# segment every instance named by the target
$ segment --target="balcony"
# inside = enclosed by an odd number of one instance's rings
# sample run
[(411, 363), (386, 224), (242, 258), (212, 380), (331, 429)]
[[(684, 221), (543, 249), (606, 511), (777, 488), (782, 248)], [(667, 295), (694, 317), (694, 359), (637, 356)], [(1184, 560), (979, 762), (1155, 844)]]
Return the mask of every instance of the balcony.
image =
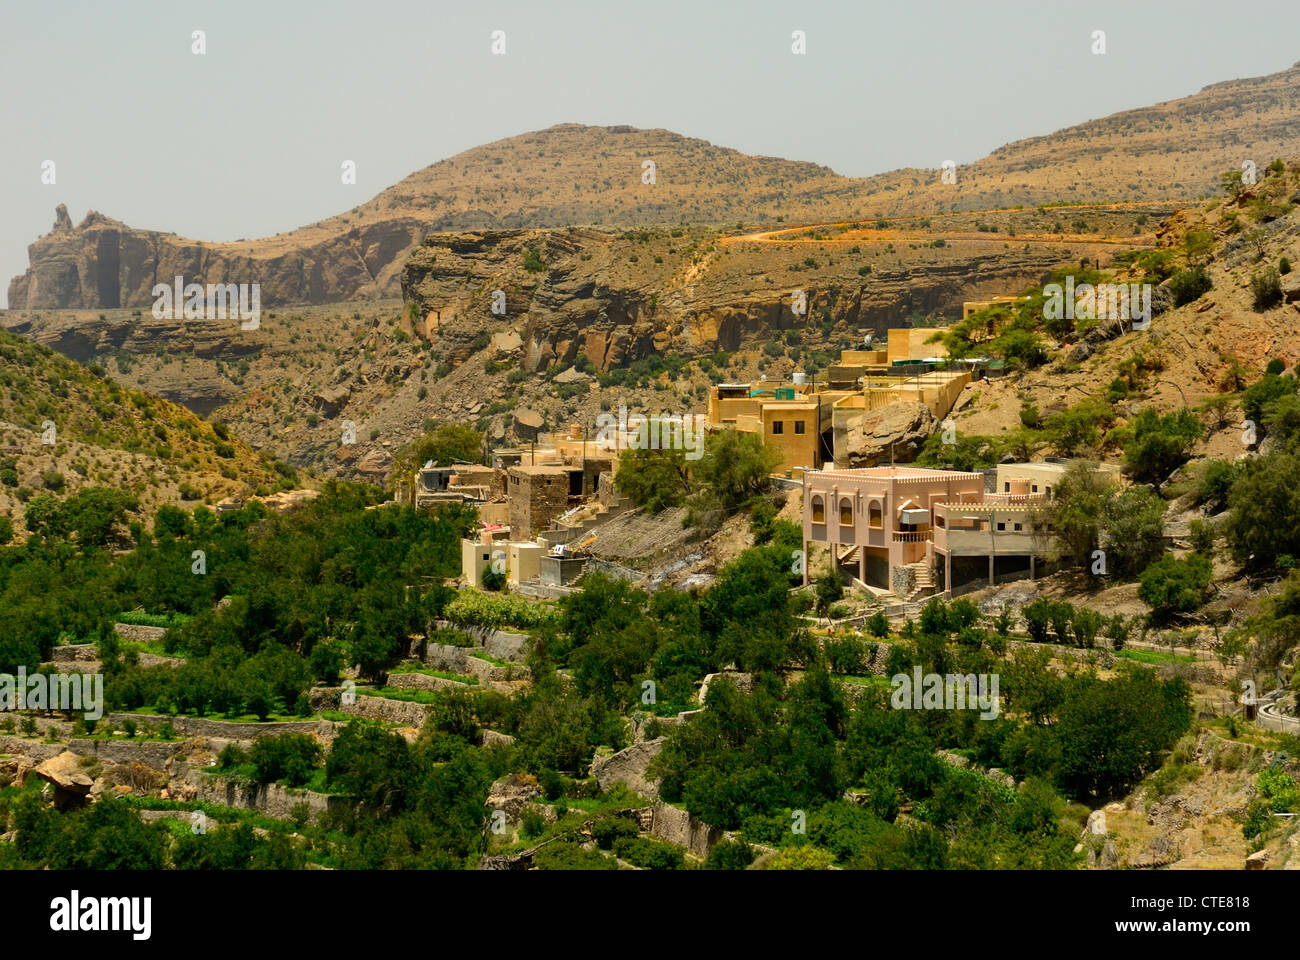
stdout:
[(892, 540), (896, 543), (909, 543), (924, 542), (932, 540), (933, 534), (932, 530), (928, 529), (923, 531), (892, 531)]

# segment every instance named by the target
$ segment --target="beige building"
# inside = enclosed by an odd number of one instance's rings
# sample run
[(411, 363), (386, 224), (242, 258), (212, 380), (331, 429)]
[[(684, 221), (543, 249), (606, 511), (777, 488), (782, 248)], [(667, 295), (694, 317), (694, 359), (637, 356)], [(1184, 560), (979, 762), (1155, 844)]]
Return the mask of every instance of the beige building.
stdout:
[(887, 362), (892, 365), (902, 362), (914, 361), (918, 362), (926, 359), (947, 357), (947, 350), (942, 342), (926, 343), (933, 335), (947, 333), (946, 328), (892, 328), (888, 330), (887, 351)]
[[(826, 543), (838, 565), (856, 570), (856, 579), (865, 585), (907, 596), (915, 583), (932, 561), (933, 512), (940, 503), (982, 500), (985, 480), (983, 474), (904, 467), (879, 467), (847, 470), (823, 470), (803, 474), (803, 523), (805, 544)], [(805, 566), (805, 583), (810, 574)]]
[(1020, 296), (999, 295), (989, 299), (969, 301), (963, 302), (963, 322), (974, 313), (987, 308), (997, 306), (1010, 306), (1028, 299), (1028, 297)]
[[(1037, 577), (1045, 571), (1042, 559), (1055, 533), (1042, 512), (1069, 464), (1065, 462), (1001, 464), (996, 470), (997, 493), (987, 493), (984, 473), (894, 467), (810, 472), (804, 475), (804, 544), (826, 543), (840, 568), (849, 567), (864, 586), (888, 590), (905, 598), (932, 587), (949, 595), (1009, 580)], [(1103, 466), (1103, 472), (1117, 473), (1113, 466)]]
[(746, 384), (720, 384), (710, 390), (708, 420), (709, 429), (720, 430), (730, 428), (759, 435), (765, 444), (781, 453), (781, 460), (773, 472), (788, 476), (806, 469), (816, 469), (830, 451), (831, 410), (835, 400), (848, 395), (845, 391), (828, 391), (806, 383), (760, 381)]

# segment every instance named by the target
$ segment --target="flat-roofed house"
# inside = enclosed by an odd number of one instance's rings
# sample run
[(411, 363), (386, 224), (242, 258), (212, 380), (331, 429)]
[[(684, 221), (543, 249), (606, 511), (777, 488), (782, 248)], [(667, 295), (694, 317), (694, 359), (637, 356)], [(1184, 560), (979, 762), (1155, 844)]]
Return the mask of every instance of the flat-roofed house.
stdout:
[[(932, 561), (933, 515), (938, 504), (950, 502), (978, 502), (984, 495), (984, 474), (894, 466), (841, 470), (833, 469), (804, 473), (804, 538), (807, 543), (827, 543), (837, 564), (856, 567), (857, 579), (864, 584), (906, 595), (913, 590), (907, 584), (920, 576), (914, 565), (928, 566)], [(805, 583), (809, 574), (805, 564)]]
[[(997, 493), (986, 493), (984, 473), (900, 467), (880, 467), (846, 470), (831, 469), (804, 474), (803, 526), (805, 544), (826, 543), (840, 568), (848, 567), (864, 585), (908, 597), (932, 588), (949, 595), (1009, 580), (1035, 577), (1044, 571), (1041, 559), (1055, 532), (1042, 511), (1068, 463), (1001, 464), (997, 471)], [(805, 564), (805, 583), (810, 574)]]

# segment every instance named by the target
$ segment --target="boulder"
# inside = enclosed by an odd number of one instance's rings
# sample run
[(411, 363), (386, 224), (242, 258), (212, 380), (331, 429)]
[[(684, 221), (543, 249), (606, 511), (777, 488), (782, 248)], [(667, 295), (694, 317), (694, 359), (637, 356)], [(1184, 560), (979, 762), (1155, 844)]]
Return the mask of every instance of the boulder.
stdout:
[(574, 367), (570, 367), (554, 377), (553, 382), (559, 384), (568, 384), (586, 382), (591, 379), (590, 375)]
[(1300, 273), (1292, 272), (1281, 277), (1281, 288), (1285, 302), (1300, 301)]
[(528, 441), (535, 441), (538, 437), (544, 424), (544, 417), (539, 413), (530, 409), (522, 408), (514, 412), (513, 423), (513, 430), (518, 439)]
[(508, 774), (492, 784), (484, 806), (493, 811), (500, 810), (504, 812), (508, 821), (519, 821), (526, 806), (541, 795), (542, 791), (535, 777), (530, 774)]
[(345, 384), (322, 389), (314, 395), (313, 402), (321, 413), (331, 418), (337, 415), (346, 404), (350, 397), (351, 387)]
[(1266, 870), (1267, 863), (1270, 859), (1270, 852), (1267, 850), (1260, 850), (1247, 857), (1245, 863), (1245, 869), (1248, 871)]
[(591, 772), (600, 785), (602, 791), (608, 790), (616, 783), (622, 783), (631, 791), (645, 797), (654, 798), (658, 795), (657, 784), (646, 778), (646, 769), (651, 760), (661, 752), (666, 738), (661, 737), (636, 743), (608, 757), (593, 759)]
[(894, 461), (908, 462), (914, 459), (936, 426), (936, 419), (927, 406), (917, 402), (900, 401), (888, 404), (852, 420), (845, 426), (842, 452), (837, 435), (836, 464), (848, 468), (870, 467), (890, 463), (891, 445)]
[(34, 772), (53, 786), (55, 790), (54, 804), (59, 810), (82, 803), (89, 794), (94, 784), (94, 780), (82, 771), (78, 756), (68, 750), (49, 758), (38, 765)]

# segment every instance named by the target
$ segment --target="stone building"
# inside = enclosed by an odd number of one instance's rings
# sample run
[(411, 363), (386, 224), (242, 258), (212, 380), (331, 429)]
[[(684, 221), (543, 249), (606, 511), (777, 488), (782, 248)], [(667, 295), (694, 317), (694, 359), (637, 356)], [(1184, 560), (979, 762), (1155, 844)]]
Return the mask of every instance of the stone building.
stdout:
[(569, 508), (570, 488), (570, 471), (564, 467), (547, 465), (521, 465), (508, 468), (507, 494), (509, 505), (509, 522), (514, 539), (518, 540), (533, 537)]

